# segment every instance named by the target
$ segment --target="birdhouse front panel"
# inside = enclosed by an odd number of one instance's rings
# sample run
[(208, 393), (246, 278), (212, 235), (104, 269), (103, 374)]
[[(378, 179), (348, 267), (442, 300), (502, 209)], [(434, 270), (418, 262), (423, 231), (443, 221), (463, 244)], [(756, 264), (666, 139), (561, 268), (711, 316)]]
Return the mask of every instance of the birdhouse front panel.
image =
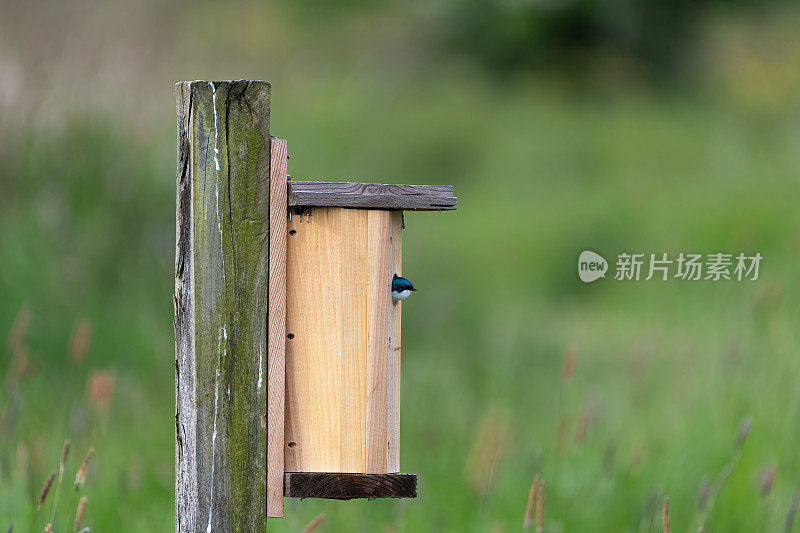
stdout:
[(286, 323), (285, 472), (328, 472), (383, 473), (399, 472), (400, 334), (400, 302), (392, 302), (391, 290), (393, 275), (401, 275), (401, 247), (402, 211), (314, 207), (294, 211), (288, 223), (288, 238), (286, 248)]

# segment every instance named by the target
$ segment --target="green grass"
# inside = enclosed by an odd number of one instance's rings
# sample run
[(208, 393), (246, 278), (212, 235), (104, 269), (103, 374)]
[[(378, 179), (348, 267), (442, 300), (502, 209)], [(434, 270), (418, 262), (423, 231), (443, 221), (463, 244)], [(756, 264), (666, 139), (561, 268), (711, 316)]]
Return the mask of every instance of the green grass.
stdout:
[[(455, 213), (407, 213), (403, 271), (422, 290), (404, 304), (401, 451), (401, 469), (420, 475), (419, 499), (406, 501), (341, 502), (287, 501), (287, 519), (270, 523), (274, 531), (296, 531), (320, 513), (327, 513), (320, 531), (454, 531), (521, 530), (530, 482), (538, 472), (546, 482), (546, 531), (660, 531), (662, 498), (670, 496), (672, 531), (696, 531), (698, 489), (704, 476), (715, 479), (732, 458), (741, 421), (752, 415), (752, 429), (707, 521), (707, 531), (780, 531), (800, 479), (797, 451), (800, 433), (796, 266), (800, 260), (800, 157), (796, 147), (797, 116), (789, 114), (767, 118), (723, 101), (633, 95), (627, 99), (595, 101), (564, 96), (552, 87), (521, 81), (502, 89), (455, 75), (401, 86), (357, 77), (317, 84), (273, 80), (273, 134), (289, 139), (292, 176), (454, 184), (460, 205)], [(17, 531), (27, 531), (41, 483), (57, 465), (65, 437), (73, 444), (56, 525), (71, 525), (77, 500), (70, 483), (89, 444), (97, 450), (84, 491), (89, 500), (85, 523), (95, 531), (164, 531), (173, 526), (174, 376), (171, 293), (174, 246), (174, 118), (165, 119), (150, 137), (134, 137), (99, 117), (69, 123), (62, 134), (20, 133), (5, 140), (0, 163), (0, 331), (8, 331), (23, 305), (33, 312), (24, 340), (31, 366), (17, 387), (11, 380), (12, 349), (0, 364), (5, 379), (0, 398), (6, 417), (0, 437), (0, 527), (13, 520)], [(756, 282), (616, 282), (611, 277), (586, 286), (576, 276), (577, 255), (588, 247), (611, 259), (621, 252), (759, 252), (765, 257)], [(95, 370), (113, 370), (117, 378), (111, 410), (105, 413), (86, 396), (86, 378)], [(68, 357), (71, 332), (81, 318), (92, 324), (93, 340), (85, 359), (77, 364)], [(569, 345), (576, 350), (576, 374), (565, 383), (561, 366)], [(498, 437), (476, 459), (470, 458), (482, 427)], [(759, 472), (772, 465), (778, 473), (770, 494), (761, 495)], [(582, 418), (586, 420), (585, 438), (576, 438)], [(42, 531), (46, 509), (31, 530)]]

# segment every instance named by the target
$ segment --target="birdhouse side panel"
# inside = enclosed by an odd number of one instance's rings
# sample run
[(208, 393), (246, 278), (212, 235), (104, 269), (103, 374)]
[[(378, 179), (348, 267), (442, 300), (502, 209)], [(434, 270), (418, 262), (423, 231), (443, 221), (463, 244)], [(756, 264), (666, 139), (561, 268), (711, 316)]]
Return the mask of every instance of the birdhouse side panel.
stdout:
[(388, 394), (389, 374), (388, 347), (389, 331), (388, 316), (391, 299), (392, 263), (390, 256), (391, 211), (369, 210), (367, 238), (368, 246), (368, 267), (366, 292), (368, 328), (367, 345), (368, 354), (367, 369), (367, 442), (366, 473), (386, 473), (388, 466), (388, 419), (389, 401)]
[[(399, 462), (400, 432), (400, 416), (401, 342), (401, 317), (402, 301), (394, 302), (389, 301), (389, 328), (388, 373), (388, 416), (387, 443), (387, 472), (392, 473), (400, 472)], [(390, 258), (393, 262), (391, 277), (396, 273), (402, 277), (402, 212), (394, 211), (392, 215), (392, 223), (390, 239)]]

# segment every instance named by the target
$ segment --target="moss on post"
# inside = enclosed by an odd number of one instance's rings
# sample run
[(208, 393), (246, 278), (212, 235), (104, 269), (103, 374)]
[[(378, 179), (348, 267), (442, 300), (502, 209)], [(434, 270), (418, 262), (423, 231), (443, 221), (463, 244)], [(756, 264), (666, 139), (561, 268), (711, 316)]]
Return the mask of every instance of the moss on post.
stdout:
[(177, 84), (178, 143), (175, 295), (176, 375), (176, 532), (225, 531), (251, 532), (265, 529), (266, 436), (259, 423), (266, 410), (266, 321), (267, 315), (270, 85), (259, 81), (210, 82), (196, 81)]

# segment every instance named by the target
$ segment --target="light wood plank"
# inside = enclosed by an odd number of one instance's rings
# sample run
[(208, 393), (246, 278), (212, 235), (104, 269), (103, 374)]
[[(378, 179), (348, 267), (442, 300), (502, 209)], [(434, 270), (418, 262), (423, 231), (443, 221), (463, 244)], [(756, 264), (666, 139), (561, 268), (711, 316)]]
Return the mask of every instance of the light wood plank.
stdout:
[(339, 470), (343, 472), (364, 472), (366, 463), (365, 453), (367, 434), (366, 420), (367, 398), (367, 369), (368, 353), (366, 339), (368, 322), (366, 293), (364, 289), (368, 278), (369, 264), (367, 254), (367, 241), (364, 237), (368, 220), (366, 211), (340, 209), (338, 218), (339, 222), (337, 230), (342, 237), (341, 245), (342, 249), (342, 342), (341, 351), (343, 359), (341, 367), (342, 378), (341, 441), (341, 453)]
[(287, 333), (294, 336), (288, 341), (286, 354), (287, 372), (286, 448), (285, 471), (338, 471), (340, 467), (341, 429), (341, 334), (342, 295), (341, 282), (341, 249), (340, 240), (333, 229), (338, 222), (328, 209), (313, 209), (301, 215), (294, 215), (289, 223), (289, 237), (287, 251)]
[[(270, 197), (269, 282), (267, 385), (267, 517), (283, 518), (284, 446), (284, 424), (286, 324), (286, 251), (287, 227), (287, 141), (274, 138), (271, 140)], [(262, 385), (262, 367), (259, 365), (259, 389)]]
[(388, 464), (387, 458), (388, 408), (388, 359), (387, 354), (389, 343), (388, 314), (391, 303), (391, 282), (393, 274), (389, 257), (389, 240), (391, 232), (391, 211), (368, 210), (367, 249), (369, 270), (366, 287), (367, 295), (367, 319), (368, 323), (367, 340), (368, 359), (367, 364), (367, 416), (366, 473), (386, 473)]
[[(388, 446), (387, 471), (391, 473), (400, 471), (399, 463), (400, 459), (400, 395), (401, 341), (401, 317), (402, 301), (390, 302), (388, 318), (389, 336), (388, 359), (388, 405), (387, 420), (388, 426), (387, 433)], [(403, 217), (402, 212), (392, 212), (389, 257), (391, 264), (391, 273), (402, 276), (402, 231)]]

